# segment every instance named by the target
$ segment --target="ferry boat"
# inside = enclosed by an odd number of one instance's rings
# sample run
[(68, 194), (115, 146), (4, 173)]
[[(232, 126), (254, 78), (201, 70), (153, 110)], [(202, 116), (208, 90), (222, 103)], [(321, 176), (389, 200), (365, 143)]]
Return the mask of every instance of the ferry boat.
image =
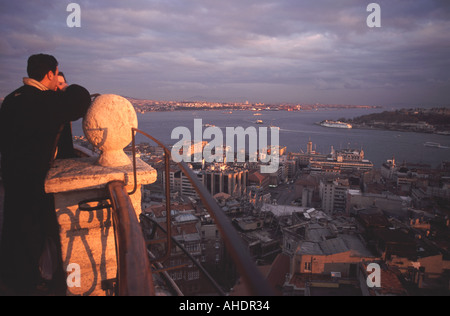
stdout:
[(424, 146), (428, 147), (439, 148), (444, 149), (448, 149), (450, 148), (446, 146), (442, 146), (441, 144), (433, 142), (426, 142), (424, 145)]
[(351, 124), (338, 121), (329, 121), (327, 120), (322, 122), (321, 121), (320, 125), (325, 127), (336, 128), (348, 129), (352, 129), (353, 127)]
[(427, 147), (440, 147), (440, 144), (438, 143), (431, 142), (427, 142), (423, 145)]

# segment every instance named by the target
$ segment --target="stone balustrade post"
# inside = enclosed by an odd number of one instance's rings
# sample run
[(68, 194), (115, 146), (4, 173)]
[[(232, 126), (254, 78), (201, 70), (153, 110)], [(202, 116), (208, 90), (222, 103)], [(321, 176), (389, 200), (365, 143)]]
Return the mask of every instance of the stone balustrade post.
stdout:
[[(95, 99), (83, 121), (83, 129), (88, 140), (101, 151), (101, 156), (75, 159), (57, 160), (48, 175), (46, 183), (46, 192), (54, 194), (55, 200), (55, 209), (60, 227), (60, 233), (62, 248), (63, 263), (68, 279), (68, 295), (99, 296), (112, 294), (103, 288), (107, 281), (116, 278), (117, 269), (115, 239), (111, 207), (89, 212), (79, 210), (80, 201), (105, 198), (107, 194), (106, 184), (118, 180), (124, 182), (129, 193), (134, 190), (134, 179), (133, 168), (130, 157), (124, 153), (123, 149), (131, 142), (132, 132), (131, 127), (137, 128), (137, 118), (133, 106), (125, 99), (115, 95), (103, 95)], [(141, 189), (142, 185), (154, 183), (157, 177), (156, 170), (141, 160), (137, 158), (137, 191), (130, 197), (138, 217), (141, 212)], [(93, 202), (89, 206), (96, 206), (102, 202)]]

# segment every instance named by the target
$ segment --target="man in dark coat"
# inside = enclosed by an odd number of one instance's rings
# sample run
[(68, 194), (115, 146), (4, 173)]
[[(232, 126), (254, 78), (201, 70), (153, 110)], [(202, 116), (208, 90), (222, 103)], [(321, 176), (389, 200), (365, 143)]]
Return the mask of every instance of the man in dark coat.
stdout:
[[(52, 253), (56, 248), (58, 264), (53, 263), (50, 278), (57, 293), (63, 295), (65, 290), (64, 272), (61, 265), (61, 249), (59, 237), (59, 228), (54, 207), (53, 196), (45, 193), (45, 179), (55, 157), (57, 143), (62, 125), (83, 117), (91, 104), (90, 93), (84, 88), (77, 85), (67, 86), (64, 91), (57, 91), (58, 61), (52, 56), (41, 54), (31, 56), (28, 61), (28, 78), (24, 78), (25, 85), (13, 92), (5, 98), (0, 110), (0, 134), (1, 168), (5, 192), (3, 233), (0, 249), (0, 277), (6, 286), (14, 291), (14, 295), (33, 295), (45, 279), (43, 272), (48, 276), (48, 271), (42, 271), (42, 253)], [(54, 253), (51, 260), (55, 260)]]

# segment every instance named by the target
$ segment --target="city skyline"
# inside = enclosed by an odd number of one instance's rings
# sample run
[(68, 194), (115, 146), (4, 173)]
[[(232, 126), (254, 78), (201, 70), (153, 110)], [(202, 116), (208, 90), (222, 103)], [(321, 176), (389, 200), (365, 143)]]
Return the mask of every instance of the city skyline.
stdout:
[(67, 26), (67, 4), (56, 1), (26, 1), (1, 3), (0, 18), (1, 33), (0, 46), (1, 82), (0, 97), (4, 97), (18, 87), (26, 73), (26, 61), (29, 55), (42, 52), (52, 54), (59, 60), (61, 69), (67, 76), (69, 81), (86, 86), (93, 93), (113, 93), (142, 99), (165, 100), (191, 100), (278, 103), (307, 103), (417, 106), (423, 104), (446, 106), (450, 105), (450, 98), (446, 92), (450, 88), (449, 69), (450, 5), (444, 1), (375, 1), (381, 6), (381, 28), (367, 27), (367, 7), (370, 2), (351, 0), (337, 2), (326, 0), (312, 2), (302, 1), (252, 1), (243, 3), (237, 1), (215, 2), (200, 0), (187, 2), (179, 1), (89, 1), (79, 0), (81, 28)]

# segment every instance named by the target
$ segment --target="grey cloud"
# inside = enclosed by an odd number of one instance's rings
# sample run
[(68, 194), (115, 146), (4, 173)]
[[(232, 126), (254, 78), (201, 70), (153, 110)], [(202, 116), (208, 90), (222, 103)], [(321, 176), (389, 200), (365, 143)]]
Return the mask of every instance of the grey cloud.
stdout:
[[(82, 29), (70, 29), (64, 24), (67, 14), (64, 3), (57, 1), (25, 1), (2, 3), (0, 13), (0, 63), (9, 73), (0, 75), (0, 83), (6, 83), (0, 92), (4, 94), (15, 86), (10, 81), (13, 75), (22, 76), (24, 64), (29, 54), (41, 51), (53, 53), (73, 79), (92, 86), (95, 91), (118, 90), (140, 97), (172, 96), (179, 98), (201, 95), (226, 97), (244, 96), (262, 101), (261, 96), (271, 97), (271, 102), (290, 100), (302, 102), (301, 97), (336, 98), (335, 103), (352, 103), (352, 96), (387, 91), (383, 102), (387, 102), (389, 92), (393, 95), (392, 100), (399, 100), (392, 90), (399, 89), (398, 93), (422, 87), (423, 91), (449, 86), (449, 59), (450, 9), (447, 0), (379, 0), (382, 10), (382, 29), (371, 29), (366, 26), (366, 3), (359, 0), (328, 0), (312, 1), (290, 0), (227, 1), (209, 0), (169, 0), (95, 1), (79, 0), (82, 10)], [(449, 97), (441, 93), (437, 98), (443, 103), (450, 102)]]

